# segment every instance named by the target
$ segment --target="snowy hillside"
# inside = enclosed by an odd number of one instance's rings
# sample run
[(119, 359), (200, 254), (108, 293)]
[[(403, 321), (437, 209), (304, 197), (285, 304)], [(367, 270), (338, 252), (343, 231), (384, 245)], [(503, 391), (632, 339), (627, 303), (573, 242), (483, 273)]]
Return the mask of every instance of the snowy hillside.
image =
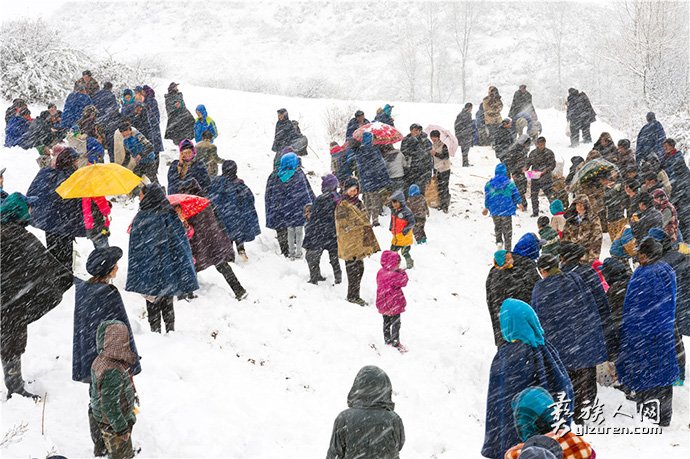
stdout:
[[(495, 160), (489, 148), (473, 148), (470, 159), (474, 167), (462, 169), (456, 159), (451, 177), (452, 203), (448, 216), (433, 210), (427, 225), (428, 245), (412, 249), (415, 265), (407, 288), (408, 310), (402, 316), (401, 338), (411, 351), (403, 355), (382, 343), (380, 316), (373, 305), (364, 308), (345, 302), (345, 284), (335, 286), (325, 259), (321, 266), (329, 281), (318, 286), (307, 284), (308, 270), (304, 260), (291, 262), (280, 255), (273, 231), (267, 230), (246, 248), (250, 261), (232, 266), (249, 293), (248, 300), (238, 303), (215, 269), (199, 273), (199, 299), (176, 303), (176, 332), (165, 336), (149, 332), (143, 297), (124, 291), (127, 267), (123, 260), (115, 283), (122, 293), (142, 359), (142, 373), (135, 379), (142, 406), (133, 434), (135, 447), (142, 447), (141, 457), (317, 458), (325, 455), (334, 418), (346, 405), (346, 397), (357, 371), (367, 363), (382, 367), (392, 379), (396, 409), (404, 421), (407, 439), (401, 458), (480, 458), (489, 368), (495, 349), (483, 288), (494, 250), (491, 219), (481, 216), (483, 183), (493, 172)], [(44, 457), (51, 450), (72, 458), (92, 456), (87, 417), (88, 386), (71, 381), (72, 318), (75, 294), (72, 288), (58, 307), (29, 328), (29, 344), (22, 363), (29, 391), (48, 395), (43, 405), (16, 396), (3, 404), (0, 437), (18, 425), (20, 432), (0, 446), (2, 458)], [(262, 224), (264, 183), (271, 170), (271, 145), (276, 109), (285, 106), (309, 138), (314, 149), (303, 161), (315, 189), (319, 189), (319, 176), (328, 171), (329, 161), (323, 117), (327, 107), (356, 105), (370, 115), (379, 104), (292, 98), (188, 86), (182, 82), (181, 90), (189, 107), (204, 102), (219, 128), (219, 155), (238, 162), (239, 174), (253, 190)], [(688, 387), (674, 388), (674, 418), (662, 436), (588, 435), (599, 458), (662, 457), (688, 457)], [(4, 148), (0, 150), (0, 167), (6, 167), (5, 190), (25, 192), (37, 170), (34, 151)], [(413, 122), (451, 126), (459, 105), (395, 103), (394, 117), (403, 131)], [(554, 110), (539, 111), (549, 146), (563, 159), (587, 152), (587, 146), (568, 150), (563, 114)], [(637, 427), (639, 422), (611, 415), (619, 405), (631, 413), (635, 407), (618, 390), (599, 389), (609, 425)], [(128, 249), (126, 229), (135, 214), (138, 202), (114, 205), (111, 244)], [(373, 303), (378, 256), (367, 259), (361, 296)], [(521, 214), (514, 224), (515, 238), (536, 230), (536, 220)], [(92, 243), (79, 239), (76, 275), (86, 278), (84, 263)], [(606, 129), (617, 139), (621, 134), (600, 123), (592, 125), (593, 136)], [(375, 229), (382, 248), (391, 238), (383, 226)], [(158, 176), (165, 177), (168, 168), (163, 164)], [(155, 89), (168, 86), (162, 80)]]

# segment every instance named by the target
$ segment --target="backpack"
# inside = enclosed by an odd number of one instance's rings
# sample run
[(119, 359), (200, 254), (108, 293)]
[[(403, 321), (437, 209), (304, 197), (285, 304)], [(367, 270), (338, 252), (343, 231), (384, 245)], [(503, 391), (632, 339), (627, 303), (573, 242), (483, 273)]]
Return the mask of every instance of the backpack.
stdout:
[(298, 121), (293, 120), (292, 123), (295, 129), (295, 137), (290, 143), (289, 147), (299, 156), (304, 156), (308, 154), (307, 150), (308, 144), (308, 138), (304, 135), (301, 132)]

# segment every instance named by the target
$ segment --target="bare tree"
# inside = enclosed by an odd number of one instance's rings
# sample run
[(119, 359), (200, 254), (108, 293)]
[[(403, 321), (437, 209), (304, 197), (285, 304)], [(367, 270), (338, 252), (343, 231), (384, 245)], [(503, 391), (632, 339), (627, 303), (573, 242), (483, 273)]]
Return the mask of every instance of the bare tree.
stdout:
[(557, 70), (557, 78), (558, 86), (557, 91), (560, 95), (564, 90), (562, 79), (563, 57), (563, 43), (566, 32), (567, 20), (565, 22), (567, 3), (549, 4), (548, 15), (550, 23), (546, 29), (549, 39), (549, 46), (554, 54)]
[(428, 84), (428, 93), (429, 101), (434, 102), (437, 100), (436, 94), (438, 91), (436, 78), (438, 61), (437, 50), (437, 45), (440, 45), (439, 40), (439, 33), (440, 23), (438, 11), (438, 5), (430, 2), (424, 5), (423, 19), (421, 22), (423, 30), (423, 46), (427, 62), (429, 75)]
[(406, 93), (408, 101), (416, 101), (416, 90), (418, 74), (418, 66), (419, 68), (417, 45), (414, 32), (408, 26), (402, 33), (402, 42), (398, 53), (399, 57), (398, 59), (405, 85)]
[(472, 36), (472, 29), (478, 15), (478, 13), (473, 2), (465, 2), (461, 3), (453, 3), (450, 16), (452, 24), (453, 37), (460, 55), (461, 83), (461, 88), (462, 102), (466, 101), (466, 89), (467, 75), (466, 66), (470, 51), (470, 44)]

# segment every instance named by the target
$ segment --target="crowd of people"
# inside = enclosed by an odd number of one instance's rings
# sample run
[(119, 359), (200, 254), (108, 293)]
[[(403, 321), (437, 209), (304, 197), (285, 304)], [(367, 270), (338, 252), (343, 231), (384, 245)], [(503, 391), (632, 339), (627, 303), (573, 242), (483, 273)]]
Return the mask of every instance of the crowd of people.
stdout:
[[(557, 422), (550, 409), (562, 395), (573, 412), (559, 426), (582, 423), (586, 405), (596, 399), (598, 382), (616, 386), (640, 406), (656, 398), (660, 404), (660, 426), (670, 424), (673, 386), (684, 382), (685, 355), (681, 336), (690, 334), (690, 262), (680, 243), (690, 240), (690, 173), (682, 155), (651, 112), (632, 152), (629, 139), (614, 140), (603, 132), (586, 158), (574, 157), (567, 178), (558, 172), (555, 155), (547, 146), (530, 94), (522, 84), (514, 95), (508, 118), (502, 118), (503, 105), (498, 89), (492, 86), (473, 120), (471, 102), (465, 105), (454, 122), (454, 134), (413, 123), (405, 136), (397, 132), (391, 104), (378, 109), (372, 125), (360, 109), (347, 123), (344, 142), (331, 142), (331, 173), (322, 177), (320, 194), (315, 194), (301, 164), (309, 142), (284, 107), (278, 110), (272, 149), (275, 154), (265, 190), (265, 227), (275, 231), (281, 255), (291, 260), (305, 259), (311, 284), (325, 281), (320, 268), (321, 255), (327, 250), (335, 285), (343, 282), (340, 260), (344, 260), (348, 302), (366, 307), (360, 293), (365, 259), (382, 250), (373, 228), (389, 217), (390, 247), (381, 253), (375, 306), (383, 318), (383, 342), (405, 353), (407, 349), (400, 341), (401, 316), (407, 305), (403, 291), (414, 263), (411, 249), (427, 242), (425, 224), (432, 206), (447, 214), (451, 205), (450, 180), (452, 156), (459, 147), (463, 166), (468, 168), (471, 146), (491, 144), (496, 156), (495, 176), (485, 185), (484, 214), (493, 218), (497, 248), (486, 284), (486, 297), (497, 351), (491, 367), (483, 455), (490, 458), (541, 457), (594, 458), (590, 444), (570, 431), (553, 427)], [(170, 83), (165, 99), (167, 125), (163, 136), (155, 90), (147, 85), (123, 90), (119, 101), (108, 81), (101, 86), (87, 69), (76, 83), (61, 112), (52, 104), (33, 121), (25, 100), (16, 99), (6, 113), (6, 145), (39, 150), (38, 172), (26, 193), (2, 193), (2, 362), (8, 394), (37, 397), (25, 390), (20, 361), (26, 347), (28, 325), (58, 305), (72, 284), (76, 284), (73, 360), (73, 380), (90, 384), (89, 421), (95, 456), (134, 457), (131, 435), (138, 401), (132, 377), (141, 371), (137, 348), (121, 295), (113, 283), (124, 251), (109, 244), (112, 203), (102, 196), (63, 200), (55, 190), (80, 168), (107, 161), (127, 167), (143, 180), (130, 196), (139, 198), (139, 209), (129, 229), (126, 290), (143, 295), (151, 332), (175, 331), (174, 301), (196, 299), (197, 273), (212, 266), (222, 274), (238, 301), (248, 295), (232, 268), (236, 253), (244, 261), (249, 259), (245, 245), (261, 233), (252, 191), (238, 176), (237, 162), (221, 159), (214, 141), (220, 132), (203, 104), (196, 107), (196, 118), (188, 111), (177, 83)], [(370, 366), (360, 369), (347, 400), (350, 407), (336, 418), (327, 457), (397, 457), (405, 439), (402, 420), (393, 410), (391, 381), (382, 369)], [(591, 142), (589, 126), (596, 118), (585, 93), (570, 89), (567, 113), (572, 145)], [(95, 245), (86, 263), (89, 280), (73, 278), (73, 244), (76, 237), (88, 237)], [(512, 218), (518, 209), (527, 212), (529, 196), (536, 228), (512, 245)], [(157, 182), (164, 139), (172, 140), (180, 156), (168, 166), (166, 188)], [(206, 197), (211, 205), (190, 216), (170, 196)], [(611, 257), (600, 261), (603, 232), (612, 239)], [(548, 198), (551, 218), (539, 214), (540, 190)], [(29, 224), (45, 232), (46, 246), (25, 228)], [(394, 135), (384, 138), (379, 127)]]

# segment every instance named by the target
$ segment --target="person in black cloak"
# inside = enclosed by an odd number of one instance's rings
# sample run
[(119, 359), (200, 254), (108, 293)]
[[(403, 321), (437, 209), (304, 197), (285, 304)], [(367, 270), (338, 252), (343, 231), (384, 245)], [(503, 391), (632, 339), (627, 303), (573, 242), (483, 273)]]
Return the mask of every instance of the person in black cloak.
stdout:
[(404, 426), (402, 420), (394, 411), (395, 405), (392, 401), (392, 384), (387, 374), (381, 369), (375, 366), (365, 366), (358, 372), (347, 398), (348, 409), (341, 412), (335, 420), (330, 443), (326, 458), (331, 459), (368, 458), (397, 459), (405, 441)]
[(68, 267), (59, 262), (26, 227), (30, 221), (29, 206), (33, 200), (18, 193), (11, 193), (0, 205), (0, 296), (2, 324), (0, 331), (0, 351), (5, 383), (9, 399), (14, 393), (27, 397), (39, 398), (26, 390), (21, 371), (21, 357), (26, 349), (28, 334), (27, 328), (29, 324), (39, 319), (59, 304), (62, 300), (63, 295), (72, 285), (72, 274)]
[[(213, 208), (210, 204), (199, 213), (186, 219), (188, 223), (194, 229), (193, 234), (189, 241), (195, 262), (195, 268), (198, 273), (212, 266), (221, 273), (239, 301), (247, 297), (247, 292), (240, 283), (229, 263), (234, 261), (233, 244), (225, 229), (216, 218)], [(203, 196), (201, 188), (197, 181), (193, 178), (183, 183), (180, 191), (185, 194)], [(179, 210), (178, 215), (182, 217)]]
[[(137, 375), (142, 371), (130, 323), (119, 291), (112, 283), (118, 272), (118, 262), (124, 252), (118, 247), (109, 247), (93, 250), (89, 256), (86, 265), (87, 272), (92, 276), (88, 281), (83, 281), (75, 277), (75, 299), (72, 368), (72, 380), (80, 382), (91, 384), (91, 365), (97, 356), (96, 335), (99, 326), (103, 321), (116, 320), (123, 322), (128, 329), (130, 349), (137, 358), (136, 362), (130, 367), (130, 374)], [(105, 456), (107, 452), (100, 428), (89, 407), (88, 413), (89, 425), (94, 448), (94, 457)]]

